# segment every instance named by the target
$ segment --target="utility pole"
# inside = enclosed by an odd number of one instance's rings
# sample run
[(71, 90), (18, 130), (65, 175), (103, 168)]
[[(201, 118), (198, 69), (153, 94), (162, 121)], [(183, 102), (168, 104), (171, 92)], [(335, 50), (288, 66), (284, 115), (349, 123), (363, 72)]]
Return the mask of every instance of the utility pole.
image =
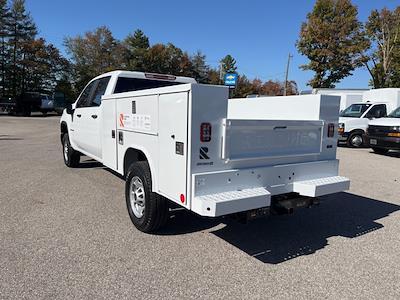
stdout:
[(219, 75), (221, 83), (223, 80), (224, 74), (223, 73), (223, 69), (222, 62), (220, 62), (219, 67)]
[(289, 52), (287, 64), (285, 77), (284, 92), (284, 96), (288, 95), (287, 94), (287, 89), (288, 77), (290, 62), (291, 58), (293, 58), (293, 57)]

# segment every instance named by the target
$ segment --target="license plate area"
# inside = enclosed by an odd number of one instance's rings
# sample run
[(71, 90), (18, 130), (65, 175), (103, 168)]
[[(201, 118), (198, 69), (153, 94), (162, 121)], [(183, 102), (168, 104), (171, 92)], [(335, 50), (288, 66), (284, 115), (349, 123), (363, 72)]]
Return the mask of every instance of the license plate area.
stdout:
[(373, 145), (377, 145), (377, 140), (375, 139), (370, 139), (370, 144)]

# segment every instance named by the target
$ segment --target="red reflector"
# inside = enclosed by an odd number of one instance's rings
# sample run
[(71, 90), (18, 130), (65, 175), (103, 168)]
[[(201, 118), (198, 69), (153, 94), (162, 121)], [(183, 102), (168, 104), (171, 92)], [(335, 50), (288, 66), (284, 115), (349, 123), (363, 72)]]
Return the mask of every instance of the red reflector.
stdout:
[(334, 127), (335, 127), (333, 123), (329, 123), (328, 126), (328, 137), (334, 137)]
[(211, 140), (211, 132), (212, 128), (210, 123), (202, 123), (200, 129), (200, 141), (203, 142), (210, 142)]
[(182, 193), (180, 196), (180, 199), (181, 203), (185, 203), (185, 197)]

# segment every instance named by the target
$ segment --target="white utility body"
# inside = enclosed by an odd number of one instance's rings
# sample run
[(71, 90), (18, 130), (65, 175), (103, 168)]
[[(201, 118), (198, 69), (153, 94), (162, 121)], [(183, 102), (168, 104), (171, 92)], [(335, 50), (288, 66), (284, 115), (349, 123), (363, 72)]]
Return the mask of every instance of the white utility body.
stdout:
[[(262, 97), (255, 99), (228, 99), (228, 87), (198, 84), (192, 79), (122, 71), (102, 75), (94, 79), (88, 86), (97, 81), (99, 86), (102, 79), (109, 78), (101, 99), (96, 100), (96, 89), (90, 93), (99, 106), (80, 107), (80, 97), (70, 111), (65, 111), (61, 119), (61, 135), (69, 134), (69, 140), (63, 137), (65, 161), (68, 166), (70, 154), (82, 153), (95, 159), (116, 172), (127, 177), (127, 205), (133, 222), (142, 232), (157, 229), (158, 225), (145, 227), (140, 221), (150, 209), (152, 197), (163, 197), (202, 216), (213, 217), (270, 207), (275, 196), (294, 195), (312, 197), (343, 191), (349, 189), (349, 180), (338, 175), (338, 162), (336, 158), (339, 97), (322, 95), (312, 95), (281, 97)], [(119, 93), (116, 89), (122, 77), (137, 77), (181, 84)], [(148, 165), (148, 174), (151, 179), (151, 191), (146, 189), (146, 176), (134, 176), (135, 171), (129, 171), (131, 165), (139, 161), (142, 167)], [(145, 200), (138, 201), (142, 194), (143, 188), (146, 193)]]
[(346, 142), (349, 146), (356, 147), (364, 146), (365, 142), (364, 137), (369, 124), (371, 120), (378, 119), (386, 116), (400, 105), (400, 89), (396, 88), (384, 88), (380, 89), (374, 89), (364, 92), (362, 101), (351, 105), (343, 111), (341, 112), (339, 120), (339, 142)]

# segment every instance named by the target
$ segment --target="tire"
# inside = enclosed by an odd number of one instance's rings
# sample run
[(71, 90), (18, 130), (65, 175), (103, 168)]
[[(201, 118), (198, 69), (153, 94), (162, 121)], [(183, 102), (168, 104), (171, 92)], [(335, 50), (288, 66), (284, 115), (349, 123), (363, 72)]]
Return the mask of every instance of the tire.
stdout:
[(80, 158), (80, 153), (72, 148), (69, 138), (68, 133), (63, 134), (63, 156), (65, 165), (71, 168), (74, 168), (79, 166)]
[(152, 183), (151, 174), (148, 163), (143, 161), (140, 161), (132, 164), (129, 168), (126, 180), (125, 193), (128, 212), (131, 220), (135, 227), (139, 230), (146, 233), (155, 232), (164, 226), (168, 220), (169, 214), (169, 208), (167, 199), (153, 192), (152, 191)]
[(351, 134), (350, 135), (347, 142), (347, 146), (353, 148), (359, 148), (364, 146), (364, 140), (362, 134), (363, 133), (356, 132)]
[(389, 152), (389, 151), (388, 149), (380, 148), (373, 147), (372, 149), (375, 153), (380, 154), (385, 154)]

